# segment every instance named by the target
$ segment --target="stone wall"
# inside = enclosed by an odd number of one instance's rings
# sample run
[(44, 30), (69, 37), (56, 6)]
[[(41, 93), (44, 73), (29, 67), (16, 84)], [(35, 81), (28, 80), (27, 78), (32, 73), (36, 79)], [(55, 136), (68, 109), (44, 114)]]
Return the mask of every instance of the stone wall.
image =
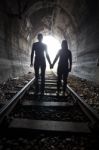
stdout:
[[(10, 77), (15, 77), (27, 72), (30, 70), (29, 63), (30, 65), (30, 51), (29, 47), (30, 47), (28, 40), (27, 41), (28, 32), (26, 26), (23, 22), (23, 21), (14, 17), (15, 18), (10, 18), (10, 17), (3, 15), (5, 14), (0, 14), (0, 49), (0, 82), (2, 82)], [(27, 33), (27, 34), (23, 34), (23, 32)]]
[(98, 29), (99, 25), (99, 22), (97, 17), (93, 17), (95, 18), (90, 18), (87, 22), (81, 25), (80, 26), (79, 30), (77, 34), (78, 34), (77, 39), (77, 61), (73, 71), (73, 75), (74, 73), (75, 75), (80, 77), (83, 78), (93, 81), (99, 84), (99, 67), (98, 63), (99, 57), (99, 27)]

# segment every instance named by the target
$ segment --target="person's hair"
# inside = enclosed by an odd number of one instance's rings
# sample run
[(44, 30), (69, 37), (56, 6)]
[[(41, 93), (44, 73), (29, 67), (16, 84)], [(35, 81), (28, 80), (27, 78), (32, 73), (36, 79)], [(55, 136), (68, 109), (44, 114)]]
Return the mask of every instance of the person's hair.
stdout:
[(62, 47), (68, 48), (68, 45), (66, 40), (63, 40), (62, 43)]
[(43, 36), (40, 32), (37, 37), (39, 38), (39, 37), (43, 38)]

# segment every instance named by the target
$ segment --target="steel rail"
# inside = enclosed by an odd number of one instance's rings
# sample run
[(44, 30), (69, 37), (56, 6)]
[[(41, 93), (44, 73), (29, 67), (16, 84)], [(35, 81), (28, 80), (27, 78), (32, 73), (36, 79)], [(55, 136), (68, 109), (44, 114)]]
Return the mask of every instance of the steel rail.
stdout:
[[(85, 100), (81, 98), (68, 84), (67, 86), (67, 90), (70, 91), (70, 92), (75, 98), (77, 102), (78, 103), (82, 110), (89, 119), (91, 122), (90, 127), (94, 127), (95, 128), (96, 127), (99, 131), (99, 116), (95, 110), (89, 105), (84, 101)], [(58, 75), (54, 72), (52, 73), (56, 76)]]
[(68, 84), (67, 86), (68, 90), (74, 95), (76, 99), (78, 104), (79, 104), (83, 111), (87, 116), (90, 120), (93, 126), (95, 127), (95, 126), (99, 128), (99, 116), (95, 110), (89, 105), (84, 101), (85, 100), (81, 98)]
[(18, 102), (24, 95), (25, 93), (30, 87), (33, 83), (34, 82), (34, 78), (32, 78), (20, 91), (16, 94), (15, 95), (12, 99), (3, 106), (0, 110), (0, 124), (1, 124), (4, 118), (7, 117), (12, 110)]

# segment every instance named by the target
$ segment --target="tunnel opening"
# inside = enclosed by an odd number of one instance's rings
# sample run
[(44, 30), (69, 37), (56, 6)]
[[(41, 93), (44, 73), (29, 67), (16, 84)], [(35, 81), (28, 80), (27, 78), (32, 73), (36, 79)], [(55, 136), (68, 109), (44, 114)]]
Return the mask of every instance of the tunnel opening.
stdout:
[[(47, 35), (43, 37), (43, 41), (47, 46), (48, 53), (51, 61), (52, 63), (57, 53), (60, 49), (61, 48), (61, 44), (60, 41), (59, 41), (54, 37), (50, 35)], [(49, 65), (47, 61), (47, 68), (45, 69), (49, 70)], [(54, 68), (54, 70), (56, 70), (57, 64), (56, 64)]]

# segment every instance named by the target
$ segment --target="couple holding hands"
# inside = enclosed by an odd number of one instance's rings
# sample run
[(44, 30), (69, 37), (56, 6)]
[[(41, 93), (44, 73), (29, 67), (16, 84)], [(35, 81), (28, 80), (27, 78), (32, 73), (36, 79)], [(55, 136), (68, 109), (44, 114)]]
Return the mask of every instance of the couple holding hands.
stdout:
[(33, 61), (34, 51), (35, 53), (34, 69), (35, 71), (35, 94), (38, 94), (39, 90), (38, 80), (39, 76), (39, 68), (41, 68), (41, 94), (44, 94), (45, 80), (46, 61), (45, 59), (44, 52), (46, 53), (46, 57), (49, 63), (50, 67), (51, 70), (59, 57), (59, 59), (57, 71), (57, 76), (58, 74), (57, 81), (57, 94), (58, 96), (60, 92), (61, 80), (62, 78), (63, 80), (63, 96), (65, 96), (66, 89), (67, 85), (67, 81), (68, 75), (71, 70), (72, 66), (72, 56), (71, 52), (68, 48), (68, 45), (66, 40), (63, 40), (61, 45), (61, 49), (58, 52), (52, 64), (49, 57), (49, 56), (47, 52), (47, 47), (43, 42), (42, 44), (43, 36), (40, 32), (40, 34), (38, 34), (38, 42), (34, 43), (33, 43), (31, 55), (31, 65), (29, 66), (33, 66)]

